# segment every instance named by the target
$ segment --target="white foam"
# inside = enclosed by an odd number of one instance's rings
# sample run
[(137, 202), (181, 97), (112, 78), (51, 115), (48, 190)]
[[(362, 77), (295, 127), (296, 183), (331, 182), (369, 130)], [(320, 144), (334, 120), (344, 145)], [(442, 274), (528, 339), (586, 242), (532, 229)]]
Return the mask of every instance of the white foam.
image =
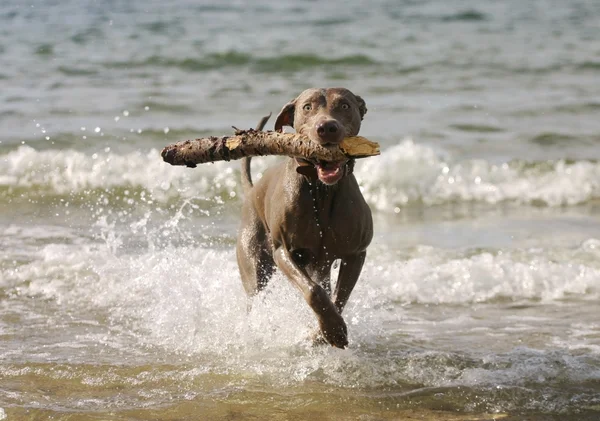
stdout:
[(461, 201), (479, 201), (493, 204), (504, 201), (512, 201), (522, 204), (536, 203), (551, 206), (575, 205), (600, 197), (600, 163), (585, 161), (569, 163), (563, 160), (527, 165), (519, 162), (505, 163), (497, 165), (483, 160), (454, 161), (437, 154), (432, 148), (417, 144), (408, 138), (393, 147), (384, 150), (381, 156), (360, 160), (356, 166), (356, 174), (368, 202), (377, 209), (389, 211), (409, 203), (420, 202), (430, 205)]
[[(408, 139), (392, 147), (385, 149), (381, 156), (357, 161), (355, 172), (368, 202), (376, 209), (387, 211), (412, 203), (439, 204), (461, 201), (475, 201), (489, 203), (508, 201), (525, 204), (543, 204), (549, 206), (575, 205), (600, 197), (600, 163), (581, 161), (570, 163), (563, 160), (540, 163), (511, 162), (497, 165), (483, 160), (454, 161), (443, 157), (432, 148), (418, 144)], [(108, 190), (115, 188), (140, 188), (149, 191), (153, 200), (165, 201), (177, 196), (187, 198), (201, 196), (240, 200), (239, 164), (222, 162), (201, 165), (192, 170), (181, 167), (173, 167), (163, 162), (157, 150), (119, 154), (101, 151), (91, 154), (70, 150), (54, 150), (38, 151), (28, 146), (23, 146), (0, 157), (0, 185), (9, 188), (30, 188), (62, 194), (77, 194), (91, 189)], [(252, 162), (255, 179), (272, 160), (256, 159)]]
[(151, 193), (152, 199), (163, 201), (175, 196), (192, 197), (205, 194), (222, 194), (227, 198), (231, 192), (236, 192), (239, 178), (238, 166), (233, 163), (220, 162), (200, 166), (192, 170), (182, 167), (175, 167), (163, 162), (158, 151), (154, 149), (146, 152), (134, 152), (123, 154), (102, 151), (92, 155), (72, 150), (54, 150), (38, 151), (28, 146), (22, 146), (0, 158), (0, 186), (11, 188), (35, 188), (49, 191), (59, 194), (77, 194), (93, 189), (110, 190), (116, 187), (146, 189)]
[[(232, 249), (220, 250), (192, 246), (177, 248), (171, 246), (134, 255), (120, 254), (118, 236), (105, 235), (105, 243), (81, 245), (53, 244), (44, 246), (30, 263), (0, 273), (0, 285), (4, 287), (20, 286), (27, 293), (75, 306), (88, 305), (109, 309), (115, 320), (133, 321), (138, 329), (150, 332), (151, 341), (185, 351), (225, 349), (229, 347), (256, 348), (285, 348), (304, 343), (310, 329), (315, 326), (314, 318), (297, 293), (281, 275), (277, 275), (262, 298), (256, 302), (250, 314), (246, 315), (246, 302)], [(383, 309), (403, 303), (440, 304), (461, 304), (493, 301), (498, 299), (555, 301), (568, 298), (594, 299), (600, 294), (600, 271), (595, 260), (590, 260), (589, 247), (598, 241), (591, 239), (578, 248), (548, 255), (536, 250), (518, 250), (494, 254), (486, 252), (465, 256), (430, 247), (420, 247), (405, 261), (395, 261), (394, 253), (381, 250), (368, 261), (347, 310), (347, 319), (356, 341), (367, 342), (382, 332), (377, 329), (391, 316)]]
[(424, 303), (460, 303), (483, 302), (500, 298), (552, 300), (562, 299), (572, 294), (582, 296), (589, 294), (594, 298), (600, 291), (600, 270), (597, 265), (571, 260), (577, 253), (564, 253), (562, 261), (556, 261), (549, 256), (539, 255), (534, 251), (524, 253), (519, 250), (494, 254), (486, 252), (469, 257), (446, 258), (443, 253), (433, 250), (424, 252), (405, 262), (389, 262), (379, 265), (372, 263), (368, 264), (366, 270), (370, 279), (379, 281), (377, 287), (386, 291), (378, 297), (385, 299)]

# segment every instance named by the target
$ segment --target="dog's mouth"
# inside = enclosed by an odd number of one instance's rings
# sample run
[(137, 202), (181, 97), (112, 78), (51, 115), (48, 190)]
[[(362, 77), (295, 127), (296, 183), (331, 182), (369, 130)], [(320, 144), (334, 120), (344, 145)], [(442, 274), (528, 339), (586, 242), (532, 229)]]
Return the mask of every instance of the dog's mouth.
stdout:
[(316, 164), (317, 174), (320, 181), (328, 185), (332, 185), (336, 183), (341, 179), (344, 174), (344, 166), (345, 162), (320, 162)]

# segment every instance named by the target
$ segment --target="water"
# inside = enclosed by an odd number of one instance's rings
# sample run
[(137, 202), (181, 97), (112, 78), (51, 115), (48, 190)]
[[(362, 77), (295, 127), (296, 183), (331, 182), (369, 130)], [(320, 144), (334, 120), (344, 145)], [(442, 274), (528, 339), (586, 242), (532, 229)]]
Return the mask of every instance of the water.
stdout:
[[(595, 420), (600, 418), (600, 216), (600, 4), (596, 1), (393, 1), (328, 3), (280, 1), (238, 2), (48, 2), (4, 2), (0, 10), (0, 255), (0, 419), (363, 419), (463, 419)], [(363, 274), (344, 314), (350, 331), (350, 349), (311, 348), (306, 339), (316, 324), (311, 313), (285, 278), (278, 274), (249, 314), (235, 261), (234, 247), (241, 203), (238, 163), (220, 163), (191, 169), (171, 167), (161, 161), (158, 150), (171, 142), (253, 126), (260, 118), (311, 86), (346, 86), (364, 98), (369, 110), (360, 133), (382, 144), (382, 156), (357, 162), (356, 175), (374, 214), (376, 231)], [(253, 161), (255, 177), (274, 161), (266, 158)]]

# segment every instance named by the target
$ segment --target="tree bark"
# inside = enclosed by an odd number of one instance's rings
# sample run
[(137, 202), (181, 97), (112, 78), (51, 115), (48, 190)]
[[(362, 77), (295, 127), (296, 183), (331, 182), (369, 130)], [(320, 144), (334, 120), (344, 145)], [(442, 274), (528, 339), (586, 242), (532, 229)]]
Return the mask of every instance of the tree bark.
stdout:
[(323, 146), (300, 134), (283, 133), (271, 131), (266, 132), (251, 129), (249, 130), (236, 130), (235, 136), (213, 137), (183, 141), (165, 147), (161, 153), (164, 161), (172, 165), (185, 165), (189, 167), (194, 167), (198, 164), (210, 162), (235, 160), (250, 156), (280, 155), (307, 159), (314, 162), (319, 161), (337, 162), (346, 160), (350, 158), (362, 158), (380, 154), (379, 144), (370, 141), (363, 137), (358, 136), (345, 138), (339, 146)]

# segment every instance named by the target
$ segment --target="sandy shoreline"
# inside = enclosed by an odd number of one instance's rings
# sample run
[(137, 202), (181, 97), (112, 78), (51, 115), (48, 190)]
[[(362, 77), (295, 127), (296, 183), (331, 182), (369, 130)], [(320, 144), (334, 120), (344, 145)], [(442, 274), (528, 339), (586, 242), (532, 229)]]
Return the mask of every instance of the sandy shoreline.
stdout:
[(366, 421), (409, 420), (434, 421), (493, 421), (497, 420), (508, 421), (595, 421), (599, 419), (600, 412), (594, 408), (570, 415), (554, 415), (535, 413), (515, 414), (499, 413), (495, 414), (479, 413), (462, 413), (421, 408), (373, 411), (347, 410), (340, 408), (330, 411), (310, 407), (289, 411), (257, 406), (253, 404), (239, 405), (230, 405), (219, 403), (200, 405), (193, 401), (180, 403), (168, 408), (121, 410), (117, 411), (105, 410), (80, 412), (66, 411), (55, 411), (44, 409), (5, 408), (6, 420), (41, 420), (52, 419), (56, 421), (89, 421), (151, 420), (162, 421), (205, 420), (218, 421), (249, 420), (298, 421), (302, 420), (319, 421), (351, 421), (355, 420)]

